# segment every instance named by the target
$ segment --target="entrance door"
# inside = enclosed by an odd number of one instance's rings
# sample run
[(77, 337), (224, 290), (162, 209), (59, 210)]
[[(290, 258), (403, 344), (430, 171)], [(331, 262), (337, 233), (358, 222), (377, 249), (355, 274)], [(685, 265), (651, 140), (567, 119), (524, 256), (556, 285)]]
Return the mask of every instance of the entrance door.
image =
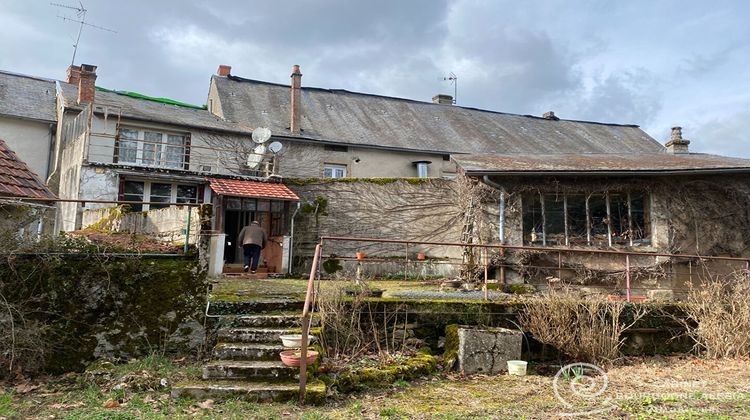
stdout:
[(224, 255), (227, 263), (242, 263), (242, 249), (236, 242), (239, 234), (242, 228), (250, 224), (255, 218), (255, 211), (237, 210), (226, 210), (225, 215), (225, 228), (226, 238)]

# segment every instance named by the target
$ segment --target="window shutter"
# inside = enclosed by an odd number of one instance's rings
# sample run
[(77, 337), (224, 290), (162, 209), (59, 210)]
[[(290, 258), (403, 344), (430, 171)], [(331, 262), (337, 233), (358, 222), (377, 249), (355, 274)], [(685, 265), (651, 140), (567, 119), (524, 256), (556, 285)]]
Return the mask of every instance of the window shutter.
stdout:
[(203, 202), (204, 204), (205, 190), (205, 185), (199, 184), (197, 188), (197, 202), (202, 204)]

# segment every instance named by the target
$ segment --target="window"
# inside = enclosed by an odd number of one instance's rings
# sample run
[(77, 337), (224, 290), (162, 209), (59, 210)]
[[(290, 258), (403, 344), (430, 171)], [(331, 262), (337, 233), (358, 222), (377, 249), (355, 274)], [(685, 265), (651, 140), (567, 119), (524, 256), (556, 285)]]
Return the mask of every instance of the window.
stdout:
[(345, 178), (347, 175), (347, 165), (331, 164), (324, 164), (324, 178)]
[(287, 232), (285, 232), (285, 203), (280, 201), (272, 201), (270, 208), (271, 213), (270, 216), (271, 225), (271, 229), (270, 236), (276, 236), (282, 235)]
[(185, 168), (189, 151), (187, 144), (187, 135), (173, 134), (149, 130), (139, 130), (124, 128), (120, 129), (118, 145), (116, 149), (116, 162), (155, 167), (175, 168), (180, 169)]
[(419, 162), (415, 165), (417, 166), (417, 174), (418, 178), (427, 178), (428, 176), (428, 164), (425, 162)]
[(151, 202), (156, 204), (131, 204), (131, 211), (145, 211), (168, 207), (168, 203), (198, 203), (198, 190), (199, 186), (143, 181), (131, 181), (129, 180), (122, 183), (121, 199), (124, 201), (147, 202)]
[(591, 245), (603, 247), (619, 245), (628, 246), (650, 244), (649, 214), (647, 194), (636, 192), (624, 192), (603, 194), (544, 194), (536, 193), (523, 195), (522, 202), (524, 243), (532, 245), (554, 246), (559, 245)]

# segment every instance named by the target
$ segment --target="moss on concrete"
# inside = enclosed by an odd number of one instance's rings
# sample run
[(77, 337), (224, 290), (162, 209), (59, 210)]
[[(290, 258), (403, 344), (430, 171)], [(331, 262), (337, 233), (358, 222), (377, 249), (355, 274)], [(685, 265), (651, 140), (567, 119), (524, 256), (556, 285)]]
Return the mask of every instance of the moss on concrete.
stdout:
[(388, 387), (397, 381), (410, 381), (422, 376), (431, 375), (437, 368), (437, 358), (429, 353), (429, 349), (422, 349), (413, 357), (392, 364), (379, 367), (366, 367), (348, 372), (340, 375), (324, 375), (320, 378), (331, 387), (342, 393), (346, 393), (363, 389)]
[(446, 370), (451, 370), (455, 365), (458, 360), (458, 351), (459, 345), (458, 328), (458, 324), (452, 324), (445, 327), (445, 339), (443, 359), (443, 365)]

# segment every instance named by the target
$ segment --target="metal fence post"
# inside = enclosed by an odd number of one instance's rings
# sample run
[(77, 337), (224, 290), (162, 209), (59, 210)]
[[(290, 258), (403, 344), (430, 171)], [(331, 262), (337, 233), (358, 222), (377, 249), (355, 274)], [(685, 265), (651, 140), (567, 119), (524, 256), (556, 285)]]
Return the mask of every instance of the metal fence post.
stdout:
[(626, 261), (626, 297), (628, 302), (632, 301), (631, 300), (631, 283), (630, 262), (630, 256), (631, 255), (627, 254), (625, 255)]

